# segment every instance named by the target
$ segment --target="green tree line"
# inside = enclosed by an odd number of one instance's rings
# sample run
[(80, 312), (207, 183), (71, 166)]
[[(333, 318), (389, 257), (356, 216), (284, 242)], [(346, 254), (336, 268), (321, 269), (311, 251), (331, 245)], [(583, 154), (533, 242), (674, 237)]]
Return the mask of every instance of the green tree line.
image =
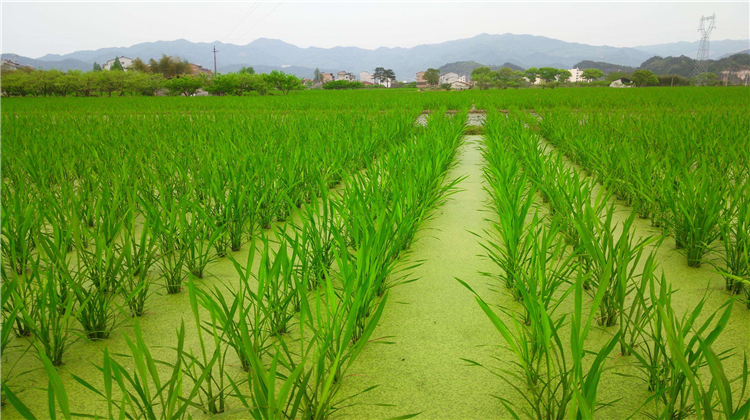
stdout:
[(262, 96), (267, 94), (270, 90), (277, 90), (284, 94), (288, 94), (292, 90), (302, 89), (302, 81), (293, 74), (286, 74), (280, 71), (275, 70), (268, 74), (255, 74), (252, 68), (243, 68), (238, 73), (219, 74), (208, 80), (205, 86), (205, 90), (209, 93), (216, 96), (235, 95), (242, 95), (248, 92), (255, 92)]
[(301, 82), (296, 76), (277, 71), (266, 74), (254, 74), (251, 68), (243, 69), (236, 73), (222, 74), (211, 77), (205, 74), (194, 76), (185, 72), (177, 66), (167, 69), (169, 77), (154, 71), (166, 69), (157, 67), (137, 70), (132, 67), (126, 71), (119, 70), (83, 72), (73, 70), (65, 72), (57, 70), (7, 71), (0, 72), (0, 89), (3, 96), (77, 96), (121, 96), (130, 95), (153, 96), (160, 92), (169, 95), (192, 96), (202, 89), (213, 95), (241, 95), (247, 92), (256, 92), (263, 96), (274, 89), (285, 94), (292, 90), (302, 88)]
[[(538, 80), (543, 82), (542, 87), (550, 86), (569, 81), (572, 75), (567, 69), (559, 69), (551, 67), (529, 68), (523, 71), (505, 67), (493, 71), (488, 67), (479, 67), (472, 72), (472, 81), (481, 89), (487, 89), (491, 87), (497, 87), (503, 89), (521, 87), (536, 83)], [(604, 75), (601, 71), (594, 69), (584, 71), (582, 77), (590, 81), (596, 80)]]

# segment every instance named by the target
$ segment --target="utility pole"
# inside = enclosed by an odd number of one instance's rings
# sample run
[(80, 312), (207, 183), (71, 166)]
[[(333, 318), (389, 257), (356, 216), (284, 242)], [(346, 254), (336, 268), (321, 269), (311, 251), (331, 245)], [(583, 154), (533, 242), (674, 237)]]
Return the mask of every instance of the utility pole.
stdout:
[(217, 51), (214, 45), (213, 49), (214, 63), (214, 77), (217, 73), (216, 58), (216, 55)]

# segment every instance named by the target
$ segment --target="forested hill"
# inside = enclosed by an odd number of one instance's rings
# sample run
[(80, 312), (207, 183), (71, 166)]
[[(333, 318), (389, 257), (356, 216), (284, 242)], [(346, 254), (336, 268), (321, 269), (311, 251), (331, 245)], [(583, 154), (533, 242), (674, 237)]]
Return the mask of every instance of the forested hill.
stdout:
[[(618, 71), (628, 73), (638, 69), (643, 69), (648, 70), (658, 75), (678, 75), (690, 78), (693, 74), (696, 60), (683, 55), (678, 57), (665, 57), (655, 56), (645, 61), (638, 67), (633, 67), (625, 66), (603, 62), (598, 62), (586, 60), (576, 64), (576, 67), (580, 69), (597, 68), (607, 74)], [(717, 60), (709, 60), (708, 65), (708, 71), (717, 75), (723, 71), (730, 71), (734, 72), (745, 69), (750, 69), (750, 55), (746, 53), (739, 53)]]
[(574, 67), (583, 70), (593, 68), (600, 70), (606, 74), (617, 72), (621, 72), (630, 73), (638, 68), (634, 67), (602, 62), (593, 61), (589, 60), (585, 60), (576, 64)]
[[(646, 61), (639, 67), (651, 71), (655, 74), (672, 74), (687, 77), (692, 76), (695, 66), (696, 60), (686, 56), (662, 58), (657, 56)], [(707, 68), (708, 72), (718, 74), (724, 71), (730, 71), (734, 72), (745, 69), (750, 69), (750, 55), (746, 54), (736, 54), (731, 56), (717, 60), (709, 60)]]

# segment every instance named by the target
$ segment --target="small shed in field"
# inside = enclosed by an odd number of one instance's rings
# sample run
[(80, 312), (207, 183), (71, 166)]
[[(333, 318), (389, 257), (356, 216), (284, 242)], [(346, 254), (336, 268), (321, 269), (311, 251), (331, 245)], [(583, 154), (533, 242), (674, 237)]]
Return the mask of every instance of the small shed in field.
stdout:
[(612, 82), (609, 86), (609, 87), (618, 88), (628, 88), (632, 87), (632, 81), (626, 78), (621, 78)]
[(455, 81), (451, 83), (450, 82), (452, 90), (466, 90), (471, 88), (471, 84), (461, 81)]

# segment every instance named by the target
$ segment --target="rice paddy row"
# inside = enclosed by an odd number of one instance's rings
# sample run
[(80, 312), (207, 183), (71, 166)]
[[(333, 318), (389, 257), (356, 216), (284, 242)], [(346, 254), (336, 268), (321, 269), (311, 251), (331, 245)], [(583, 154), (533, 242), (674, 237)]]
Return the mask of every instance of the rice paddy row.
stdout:
[[(492, 198), (490, 208), (497, 218), (485, 235), (485, 250), (499, 270), (489, 277), (503, 287), (514, 302), (501, 304), (499, 312), (477, 294), (477, 301), (500, 333), (506, 346), (515, 356), (515, 362), (501, 367), (476, 364), (492, 371), (518, 391), (518, 397), (498, 396), (512, 417), (561, 418), (573, 413), (585, 419), (625, 398), (625, 412), (604, 411), (619, 418), (627, 414), (656, 418), (747, 418), (750, 405), (747, 396), (748, 368), (746, 355), (750, 330), (746, 316), (732, 318), (732, 310), (738, 305), (732, 294), (748, 280), (746, 257), (729, 262), (725, 256), (714, 263), (727, 279), (728, 296), (718, 302), (704, 294), (682, 318), (671, 302), (686, 280), (657, 275), (658, 261), (656, 250), (664, 239), (663, 233), (686, 236), (694, 244), (685, 246), (689, 266), (695, 267), (716, 243), (711, 239), (723, 235), (721, 255), (746, 255), (746, 214), (732, 211), (732, 202), (746, 200), (747, 177), (742, 155), (726, 149), (723, 164), (729, 178), (715, 178), (714, 189), (726, 195), (710, 226), (676, 222), (706, 213), (693, 203), (709, 201), (716, 192), (692, 188), (688, 170), (669, 174), (669, 189), (679, 190), (668, 197), (675, 211), (663, 232), (647, 237), (634, 233), (634, 220), (644, 212), (630, 206), (622, 218), (611, 197), (623, 179), (607, 162), (641, 171), (637, 159), (622, 159), (639, 153), (608, 150), (628, 144), (615, 136), (578, 135), (588, 123), (598, 128), (595, 132), (621, 133), (604, 123), (627, 120), (616, 116), (591, 124), (602, 115), (588, 114), (582, 122), (578, 114), (556, 111), (555, 118), (543, 118), (540, 131), (558, 135), (555, 139), (589, 159), (582, 166), (595, 177), (582, 177), (541, 141), (535, 130), (537, 119), (525, 113), (488, 114), (485, 175)], [(603, 401), (598, 391), (614, 354), (625, 358), (626, 374), (641, 381), (648, 394), (641, 399), (620, 393), (618, 398)], [(742, 339), (731, 341), (737, 348), (715, 343), (729, 324)], [(747, 134), (729, 129), (728, 139), (745, 141)], [(701, 144), (675, 141), (671, 142), (684, 150)], [(588, 337), (594, 328), (601, 328), (608, 336)], [(551, 121), (576, 120), (561, 129)], [(689, 250), (692, 245), (704, 251), (698, 256)], [(683, 162), (678, 168), (701, 166)], [(546, 205), (541, 209), (536, 204), (537, 198)], [(605, 188), (594, 187), (598, 179)], [(705, 228), (708, 236), (699, 235)]]
[[(450, 189), (441, 182), (460, 140), (465, 117), (432, 117), (425, 128), (413, 125), (415, 115), (345, 114), (316, 118), (266, 115), (221, 118), (196, 116), (117, 118), (93, 117), (109, 127), (105, 136), (99, 125), (62, 118), (16, 120), (4, 135), (15, 140), (3, 155), (4, 353), (31, 342), (30, 352), (23, 351), (14, 362), (24, 370), (35, 364), (30, 354), (38, 353), (50, 382), (49, 391), (62, 417), (84, 414), (138, 418), (182, 418), (197, 410), (212, 415), (232, 408), (257, 418), (324, 418), (337, 409), (336, 393), (348, 365), (366, 344), (384, 307), (394, 272), (421, 222)], [(155, 359), (138, 321), (158, 290), (175, 296), (187, 291), (193, 320), (193, 346), (187, 348), (185, 319), (177, 327), (176, 338), (162, 343), (175, 350), (167, 359)], [(133, 325), (133, 338), (125, 337), (127, 358), (105, 347), (97, 378), (72, 375), (64, 382), (56, 368), (64, 363), (66, 352), (78, 340), (107, 340), (123, 321)], [(3, 394), (24, 417), (35, 399), (26, 371), (15, 375), (5, 359)], [(213, 285), (208, 266), (217, 259), (229, 259), (236, 269), (235, 282)], [(76, 403), (85, 400), (80, 394), (68, 395), (71, 379), (103, 402), (94, 412), (78, 411)], [(346, 185), (335, 194), (327, 190), (344, 180)], [(233, 256), (249, 246), (244, 262)], [(53, 150), (65, 151), (47, 162), (39, 156), (54, 156)], [(293, 213), (299, 213), (297, 221), (284, 226)]]

